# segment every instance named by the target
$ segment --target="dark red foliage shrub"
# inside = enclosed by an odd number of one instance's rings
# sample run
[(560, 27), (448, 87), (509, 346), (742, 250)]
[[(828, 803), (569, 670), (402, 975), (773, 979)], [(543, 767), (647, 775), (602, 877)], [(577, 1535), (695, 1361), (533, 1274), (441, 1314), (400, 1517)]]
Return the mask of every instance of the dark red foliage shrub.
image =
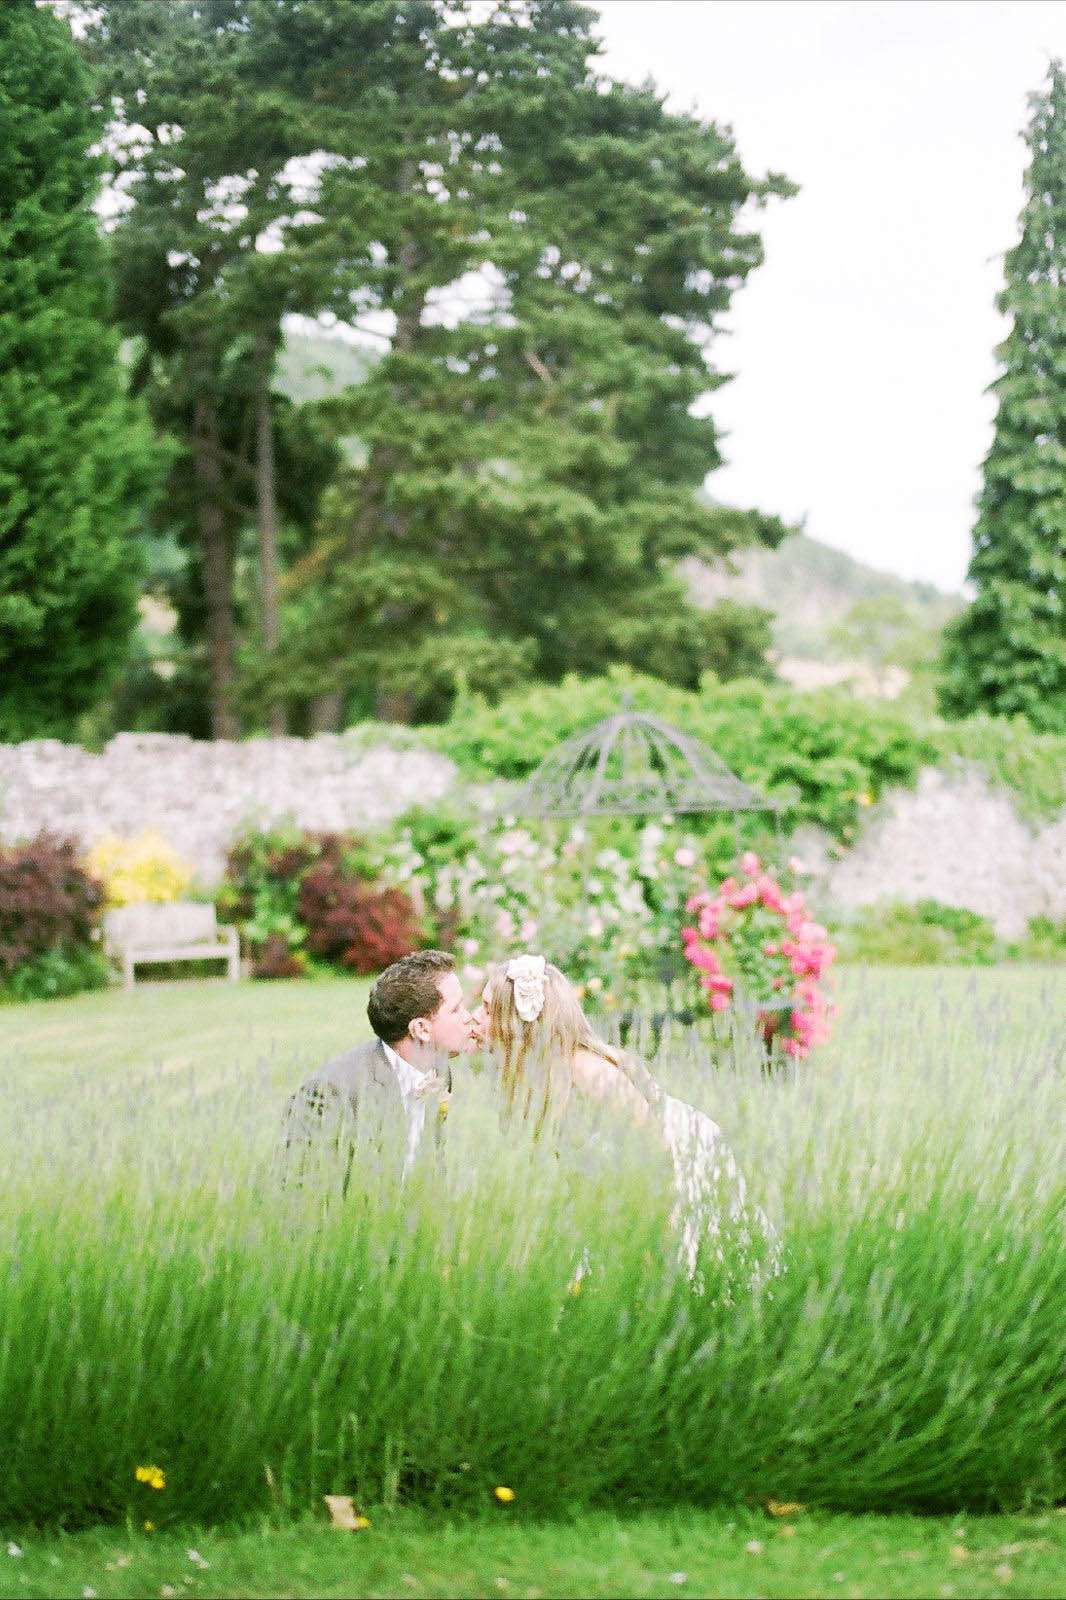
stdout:
[(380, 888), (347, 875), (338, 861), (321, 859), (304, 874), (300, 887), (297, 915), (307, 928), (307, 947), (314, 955), (339, 961), (359, 974), (377, 973), (418, 946), (421, 934), (415, 909), (408, 895), (400, 888)]
[(305, 974), (305, 963), (293, 953), (284, 934), (271, 934), (264, 942), (251, 965), (251, 977), (263, 979), (282, 979), (300, 977)]
[(9, 976), (26, 961), (52, 950), (74, 951), (90, 944), (104, 898), (104, 888), (79, 866), (77, 842), (42, 833), (28, 843), (0, 848), (0, 976)]

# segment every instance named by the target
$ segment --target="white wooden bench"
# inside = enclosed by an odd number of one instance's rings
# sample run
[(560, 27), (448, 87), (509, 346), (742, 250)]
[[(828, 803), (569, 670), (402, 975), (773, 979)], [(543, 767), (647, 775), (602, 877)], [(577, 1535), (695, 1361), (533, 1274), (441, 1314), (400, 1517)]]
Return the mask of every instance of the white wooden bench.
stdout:
[(105, 942), (110, 954), (121, 964), (125, 989), (131, 989), (135, 982), (135, 967), (139, 964), (156, 964), (190, 960), (216, 959), (226, 960), (229, 981), (237, 981), (240, 975), (238, 934), (236, 928), (217, 925), (214, 905), (187, 901), (166, 903), (146, 903), (112, 909), (104, 915)]

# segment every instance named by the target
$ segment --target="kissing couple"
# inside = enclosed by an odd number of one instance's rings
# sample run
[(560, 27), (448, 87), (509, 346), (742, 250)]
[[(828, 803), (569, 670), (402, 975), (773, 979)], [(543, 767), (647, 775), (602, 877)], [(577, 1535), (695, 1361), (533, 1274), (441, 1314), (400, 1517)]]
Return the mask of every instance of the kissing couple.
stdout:
[[(587, 1160), (598, 1148), (606, 1165), (618, 1161), (634, 1133), (660, 1159), (675, 1201), (671, 1221), (678, 1230), (681, 1259), (692, 1277), (701, 1243), (719, 1238), (727, 1226), (741, 1257), (752, 1256), (752, 1282), (780, 1271), (778, 1240), (762, 1211), (747, 1201), (743, 1177), (717, 1123), (692, 1105), (665, 1092), (644, 1063), (599, 1038), (584, 1013), (575, 986), (541, 954), (521, 954), (490, 970), (475, 1012), (468, 1008), (452, 955), (428, 949), (407, 955), (382, 972), (371, 989), (366, 1012), (375, 1037), (339, 1055), (306, 1079), (287, 1102), (285, 1142), (289, 1159), (327, 1150), (343, 1163), (343, 1191), (373, 1178), (359, 1169), (359, 1158), (373, 1155), (401, 1177), (442, 1145), (452, 1086), (451, 1060), (483, 1051), (492, 1068), (502, 1121), (518, 1117), (557, 1146), (566, 1142)], [(720, 1242), (713, 1252), (724, 1260)]]

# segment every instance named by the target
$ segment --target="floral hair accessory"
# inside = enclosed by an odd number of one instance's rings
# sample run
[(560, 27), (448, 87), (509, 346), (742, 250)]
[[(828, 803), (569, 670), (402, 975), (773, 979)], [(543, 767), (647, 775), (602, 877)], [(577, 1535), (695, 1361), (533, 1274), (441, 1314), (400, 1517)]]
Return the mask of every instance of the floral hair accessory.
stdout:
[(539, 1016), (544, 1006), (546, 962), (544, 956), (523, 955), (512, 959), (506, 968), (505, 977), (513, 983), (515, 1004), (519, 1017), (526, 1022), (535, 1021)]

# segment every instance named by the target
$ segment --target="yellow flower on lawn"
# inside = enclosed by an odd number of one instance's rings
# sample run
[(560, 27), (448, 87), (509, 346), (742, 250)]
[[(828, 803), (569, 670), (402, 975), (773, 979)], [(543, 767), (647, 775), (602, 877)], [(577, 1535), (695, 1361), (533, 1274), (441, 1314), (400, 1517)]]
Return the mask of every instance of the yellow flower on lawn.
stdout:
[(153, 1521), (149, 1520), (145, 1520), (143, 1525), (146, 1532), (151, 1532), (155, 1531), (155, 1525)]
[(505, 1504), (512, 1503), (515, 1499), (515, 1491), (511, 1488), (501, 1484), (494, 1489), (495, 1496), (498, 1501)]
[(165, 1475), (162, 1469), (155, 1465), (136, 1466), (135, 1473), (136, 1480), (147, 1485), (154, 1490), (163, 1490), (166, 1485)]

